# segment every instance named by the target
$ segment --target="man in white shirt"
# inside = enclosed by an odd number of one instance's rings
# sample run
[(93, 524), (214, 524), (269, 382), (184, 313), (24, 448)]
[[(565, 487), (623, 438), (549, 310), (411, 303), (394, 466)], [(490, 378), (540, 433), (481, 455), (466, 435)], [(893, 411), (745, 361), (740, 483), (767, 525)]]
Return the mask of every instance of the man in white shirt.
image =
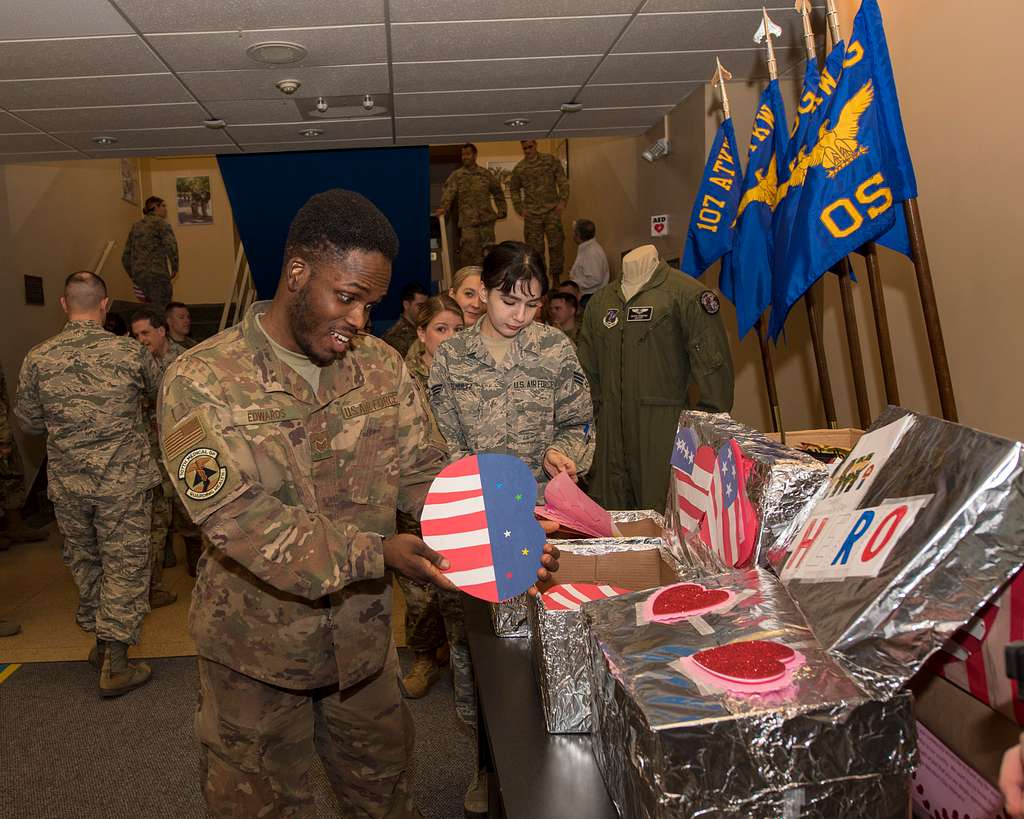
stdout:
[(609, 267), (607, 257), (604, 250), (596, 240), (596, 227), (593, 221), (586, 219), (577, 219), (573, 225), (573, 240), (578, 246), (577, 256), (568, 277), (578, 284), (581, 292), (581, 305), (585, 303), (591, 296), (609, 282)]

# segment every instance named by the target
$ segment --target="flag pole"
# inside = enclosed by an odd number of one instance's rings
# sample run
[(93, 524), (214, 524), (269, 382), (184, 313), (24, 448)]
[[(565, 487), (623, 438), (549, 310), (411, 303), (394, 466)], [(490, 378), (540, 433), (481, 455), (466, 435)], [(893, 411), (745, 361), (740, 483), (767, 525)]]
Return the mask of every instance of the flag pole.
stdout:
[[(852, 269), (848, 258), (844, 257), (831, 270), (838, 276), (843, 316), (846, 332), (860, 427), (865, 430), (871, 424), (871, 411), (868, 397), (862, 350), (860, 346), (859, 331), (851, 279)], [(841, 39), (838, 15), (835, 0), (826, 0), (826, 16), (833, 43), (838, 43)]]
[[(823, 332), (818, 317), (813, 290), (809, 289), (803, 297), (809, 325), (812, 347), (827, 426), (831, 429), (838, 428), (837, 415), (823, 339)], [(809, 59), (816, 59), (816, 47), (810, 19), (810, 6), (808, 0), (797, 0), (796, 8), (802, 14), (805, 43)]]
[[(781, 409), (771, 352), (767, 337), (767, 330), (764, 313), (755, 321), (755, 331), (758, 337), (767, 394), (768, 395), (773, 431), (778, 433), (782, 443), (786, 443), (786, 435), (781, 413)], [(766, 42), (768, 68), (770, 81), (778, 78), (777, 62), (774, 53), (772, 24), (764, 7), (762, 6), (764, 38)], [(775, 123), (776, 128), (785, 127), (785, 123)], [(759, 30), (754, 39), (758, 40)]]

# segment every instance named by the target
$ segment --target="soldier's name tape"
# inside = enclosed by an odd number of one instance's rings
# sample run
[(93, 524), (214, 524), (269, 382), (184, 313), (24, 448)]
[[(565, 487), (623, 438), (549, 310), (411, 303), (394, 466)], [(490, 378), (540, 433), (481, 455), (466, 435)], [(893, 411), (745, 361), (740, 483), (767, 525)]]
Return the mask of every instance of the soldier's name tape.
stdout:
[(653, 316), (653, 306), (636, 306), (627, 308), (627, 313), (626, 322), (644, 322), (651, 321)]

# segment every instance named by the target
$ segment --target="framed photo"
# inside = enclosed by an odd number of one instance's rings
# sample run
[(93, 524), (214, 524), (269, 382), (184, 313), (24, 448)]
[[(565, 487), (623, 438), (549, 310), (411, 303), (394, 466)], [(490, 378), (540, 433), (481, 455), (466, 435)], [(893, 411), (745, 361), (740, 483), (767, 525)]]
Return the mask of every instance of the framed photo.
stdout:
[(493, 159), (486, 162), (486, 167), (490, 172), (496, 176), (505, 194), (506, 200), (511, 201), (510, 184), (513, 170), (520, 160), (518, 159)]
[(121, 199), (135, 205), (140, 205), (140, 194), (139, 171), (138, 160), (134, 158), (120, 158)]
[(211, 185), (209, 176), (199, 176), (195, 177), (180, 177), (176, 179), (176, 208), (179, 225), (208, 225), (213, 223), (211, 196)]

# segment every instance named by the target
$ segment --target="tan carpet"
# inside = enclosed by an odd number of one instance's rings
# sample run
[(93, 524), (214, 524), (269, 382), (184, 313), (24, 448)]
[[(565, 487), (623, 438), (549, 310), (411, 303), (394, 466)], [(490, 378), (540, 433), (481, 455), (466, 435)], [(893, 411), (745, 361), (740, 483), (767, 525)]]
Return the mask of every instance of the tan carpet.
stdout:
[[(67, 661), (85, 659), (93, 643), (93, 637), (80, 629), (73, 618), (77, 602), (77, 589), (61, 558), (62, 538), (54, 523), (49, 541), (32, 544), (16, 544), (8, 551), (0, 553), (0, 619), (18, 621), (22, 626), (22, 632), (14, 637), (0, 639), (0, 664)], [(194, 581), (188, 576), (183, 559), (183, 545), (178, 538), (176, 548), (179, 559), (178, 567), (164, 570), (164, 587), (178, 594), (177, 603), (151, 612), (145, 619), (140, 644), (131, 651), (132, 656), (143, 657), (195, 656), (195, 647), (188, 634), (187, 622), (191, 591)], [(404, 645), (404, 603), (396, 583), (394, 628), (396, 645)]]

